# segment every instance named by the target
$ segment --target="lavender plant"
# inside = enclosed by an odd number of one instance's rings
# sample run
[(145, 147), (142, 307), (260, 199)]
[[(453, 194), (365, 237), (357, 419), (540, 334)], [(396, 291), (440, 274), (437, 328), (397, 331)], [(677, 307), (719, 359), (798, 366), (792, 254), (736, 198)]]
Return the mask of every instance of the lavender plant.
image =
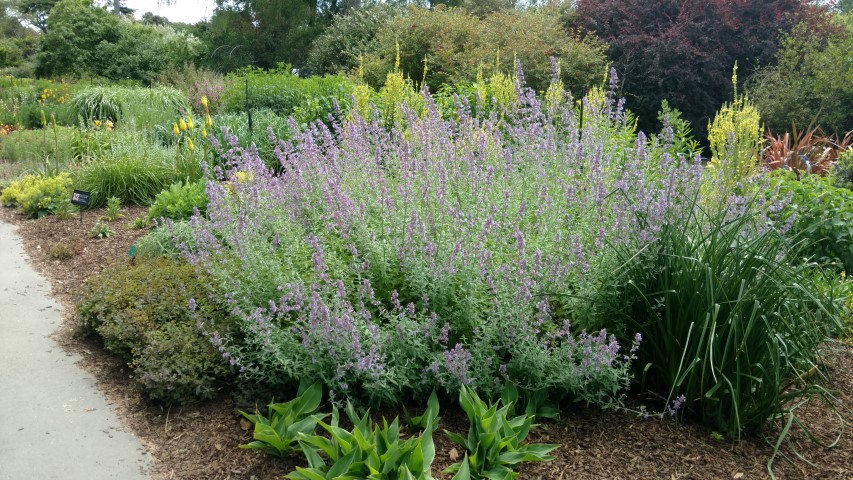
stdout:
[(321, 378), (334, 394), (374, 403), (396, 403), (439, 387), (451, 392), (464, 385), (495, 399), (507, 380), (531, 391), (547, 389), (590, 402), (609, 403), (629, 381), (629, 365), (635, 346), (624, 354), (613, 333), (600, 329), (587, 298), (617, 265), (605, 243), (638, 250), (656, 238), (662, 225), (677, 218), (699, 183), (700, 168), (694, 162), (672, 157), (635, 132), (630, 118), (610, 90), (594, 102), (586, 99), (582, 135), (574, 101), (566, 91), (544, 109), (534, 92), (524, 87), (521, 70), (514, 76), (517, 99), (498, 115), (478, 116), (458, 97), (453, 115), (443, 115), (427, 92), (418, 111), (403, 107), (403, 117), (389, 131), (380, 118), (367, 120), (356, 114), (329, 126), (318, 122), (276, 144), (280, 174), (268, 168), (253, 148), (242, 148), (233, 136), (213, 145), (226, 165), (211, 172), (218, 179), (207, 184), (208, 216), (191, 219), (194, 248), (184, 248), (187, 259), (219, 280), (241, 328), (237, 336), (209, 332), (222, 353), (248, 382), (270, 385), (286, 384), (303, 377)]

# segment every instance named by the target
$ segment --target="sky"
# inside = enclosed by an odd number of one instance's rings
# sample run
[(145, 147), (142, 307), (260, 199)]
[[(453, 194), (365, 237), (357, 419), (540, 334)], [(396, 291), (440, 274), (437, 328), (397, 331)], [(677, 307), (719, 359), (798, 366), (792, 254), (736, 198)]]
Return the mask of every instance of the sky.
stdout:
[(136, 10), (134, 14), (139, 20), (143, 14), (149, 11), (156, 15), (165, 17), (174, 22), (180, 22), (193, 24), (204, 19), (209, 19), (213, 12), (215, 5), (215, 0), (171, 0), (172, 5), (167, 5), (165, 0), (127, 0), (123, 3), (129, 8)]

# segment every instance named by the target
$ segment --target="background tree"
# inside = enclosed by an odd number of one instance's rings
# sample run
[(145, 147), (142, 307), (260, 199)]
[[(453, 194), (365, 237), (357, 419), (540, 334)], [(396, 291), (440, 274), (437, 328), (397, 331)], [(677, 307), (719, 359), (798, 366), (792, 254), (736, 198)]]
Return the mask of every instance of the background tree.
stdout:
[(12, 7), (21, 15), (22, 19), (39, 29), (42, 33), (46, 32), (48, 16), (52, 8), (57, 4), (59, 0), (17, 0)]
[(334, 16), (356, 8), (361, 3), (357, 0), (217, 0), (217, 8), (203, 36), (211, 51), (210, 66), (224, 71), (245, 65), (271, 68), (280, 63), (286, 63), (299, 68), (306, 66), (308, 52), (312, 42), (331, 21)]
[(307, 62), (308, 69), (315, 74), (332, 74), (342, 72), (352, 72), (359, 64), (361, 56), (375, 52), (377, 48), (376, 35), (379, 30), (385, 27), (390, 20), (405, 13), (405, 9), (391, 4), (373, 4), (343, 14), (335, 15), (331, 23), (312, 43)]
[(42, 35), (37, 61), (36, 72), (39, 76), (51, 76), (70, 75), (79, 76), (90, 75), (102, 69), (105, 61), (110, 60), (99, 57), (98, 45), (102, 42), (115, 43), (120, 39), (120, 19), (102, 8), (97, 8), (92, 5), (91, 0), (62, 0), (51, 10), (46, 27), (46, 33)]
[(648, 130), (656, 127), (656, 113), (664, 99), (681, 111), (703, 137), (709, 117), (732, 94), (730, 78), (733, 65), (737, 60), (742, 77), (747, 77), (759, 66), (773, 62), (779, 36), (791, 31), (795, 24), (805, 20), (816, 27), (826, 23), (827, 9), (805, 0), (578, 0), (576, 13), (571, 17), (572, 25), (596, 33), (610, 45), (609, 54), (623, 81), (622, 88), (630, 109), (639, 114), (641, 128)]
[(10, 6), (8, 2), (0, 1), (0, 69), (20, 66), (29, 58), (34, 54), (36, 43), (36, 33), (32, 30), (22, 25), (18, 18), (12, 15)]
[(775, 134), (789, 130), (795, 124), (800, 130), (814, 124), (821, 127), (826, 133), (842, 134), (853, 129), (853, 31), (853, 12), (835, 17), (839, 30), (826, 38), (816, 33), (805, 24), (798, 25), (791, 33), (782, 38), (776, 65), (760, 69), (750, 83), (749, 93), (761, 112), (765, 126)]
[(37, 61), (36, 73), (41, 76), (102, 76), (107, 78), (132, 80), (148, 84), (161, 72), (170, 68), (180, 68), (185, 64), (197, 61), (204, 50), (201, 42), (195, 37), (185, 32), (180, 32), (170, 27), (147, 25), (114, 15), (103, 8), (94, 7), (90, 0), (61, 0), (50, 13), (47, 32), (42, 36)]

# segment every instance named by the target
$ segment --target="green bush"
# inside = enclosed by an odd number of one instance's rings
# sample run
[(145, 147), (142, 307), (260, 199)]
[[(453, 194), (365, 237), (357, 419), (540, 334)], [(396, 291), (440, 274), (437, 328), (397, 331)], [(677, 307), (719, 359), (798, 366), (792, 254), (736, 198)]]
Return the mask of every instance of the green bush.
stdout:
[(788, 231), (803, 242), (803, 255), (824, 264), (835, 263), (842, 269), (849, 273), (853, 272), (853, 191), (835, 186), (832, 178), (813, 175), (803, 175), (799, 181), (793, 172), (782, 170), (776, 170), (771, 173), (771, 186), (779, 188), (779, 195), (783, 197), (790, 195), (790, 203), (775, 217), (776, 225)]
[(410, 8), (404, 16), (392, 18), (376, 35), (376, 52), (368, 53), (364, 58), (365, 79), (376, 88), (384, 83), (386, 73), (394, 70), (397, 47), (399, 46), (401, 70), (416, 82), (422, 82), (426, 58), (426, 82), (433, 92), (444, 84), (474, 81), (481, 67), (514, 73), (516, 60), (521, 63), (527, 84), (538, 91), (546, 89), (552, 76), (551, 57), (555, 57), (562, 65), (562, 79), (567, 89), (576, 93), (584, 87), (598, 84), (606, 70), (606, 60), (603, 44), (593, 35), (582, 37), (566, 32), (556, 14), (548, 9), (532, 9), (521, 11), (499, 11), (480, 19), (461, 9), (437, 8), (433, 10)]
[(354, 10), (348, 14), (335, 16), (330, 26), (325, 29), (313, 42), (308, 57), (307, 67), (314, 74), (320, 75), (352, 72), (359, 66), (361, 56), (375, 51), (377, 47), (376, 34), (381, 29), (393, 18), (401, 15), (406, 11), (395, 4), (376, 3)]
[(837, 300), (819, 295), (811, 264), (804, 264), (786, 255), (791, 245), (778, 232), (755, 220), (760, 218), (757, 201), (747, 199), (743, 211), (707, 213), (697, 210), (683, 222), (664, 224), (658, 241), (640, 254), (633, 250), (616, 249), (623, 266), (613, 277), (618, 289), (603, 294), (598, 306), (613, 327), (641, 334), (637, 366), (645, 387), (667, 400), (671, 415), (681, 406), (715, 430), (736, 437), (745, 432), (756, 433), (781, 417), (796, 418), (798, 402), (822, 391), (816, 382), (820, 375), (810, 378), (805, 372), (817, 371), (819, 348), (831, 330), (838, 327)]
[(157, 74), (170, 67), (176, 67), (195, 61), (203, 50), (201, 42), (194, 36), (166, 26), (147, 25), (121, 18), (93, 4), (92, 0), (62, 0), (56, 3), (48, 19), (46, 31), (40, 37), (36, 71), (39, 76), (50, 77), (61, 75), (71, 75), (79, 77), (105, 77), (114, 80), (127, 80), (149, 84)]
[(329, 115), (334, 114), (334, 101), (338, 103), (341, 109), (345, 111), (348, 107), (354, 86), (349, 80), (340, 76), (310, 77), (304, 79), (292, 74), (285, 65), (280, 68), (266, 71), (248, 67), (226, 77), (226, 88), (220, 100), (222, 110), (227, 113), (246, 112), (246, 84), (248, 80), (248, 105), (251, 110), (266, 108), (283, 117), (293, 116), (301, 125), (317, 120), (325, 121)]
[(808, 25), (800, 24), (788, 35), (782, 38), (780, 49), (776, 56), (777, 65), (760, 69), (750, 83), (750, 95), (760, 111), (767, 128), (778, 134), (789, 130), (793, 124), (803, 128), (812, 124), (820, 126), (825, 132), (842, 135), (853, 127), (853, 110), (848, 106), (853, 105), (853, 67), (849, 59), (849, 53), (853, 48), (853, 13), (835, 16), (839, 32), (826, 39)]
[(181, 220), (190, 218), (196, 209), (203, 215), (205, 213), (208, 200), (206, 192), (206, 181), (199, 181), (194, 183), (181, 182), (173, 184), (167, 189), (157, 194), (155, 201), (149, 209), (148, 218), (153, 219), (168, 218), (174, 220)]
[(201, 335), (192, 323), (167, 323), (162, 327), (145, 333), (144, 346), (138, 351), (130, 365), (134, 372), (132, 377), (135, 384), (150, 397), (169, 403), (177, 402), (181, 403), (193, 399), (208, 399), (213, 397), (224, 379), (228, 376), (229, 370), (222, 358), (211, 346), (210, 340)]
[(849, 148), (838, 155), (838, 159), (833, 172), (835, 180), (835, 185), (840, 188), (845, 188), (849, 190), (853, 190), (853, 148)]
[[(84, 331), (98, 335), (103, 341), (106, 349), (122, 358), (134, 369), (134, 381), (150, 397), (169, 402), (181, 402), (196, 398), (210, 398), (225, 377), (227, 368), (215, 347), (196, 329), (196, 316), (200, 316), (219, 329), (227, 328), (227, 316), (224, 309), (210, 300), (215, 293), (209, 281), (192, 266), (165, 259), (159, 259), (149, 262), (142, 262), (135, 266), (117, 265), (88, 280), (75, 303), (79, 321)], [(190, 310), (191, 298), (196, 306), (195, 313)]]
[(42, 217), (50, 214), (54, 209), (58, 208), (60, 203), (67, 201), (71, 194), (72, 188), (72, 182), (70, 174), (62, 173), (56, 176), (46, 177), (39, 175), (28, 175), (21, 179), (13, 182), (3, 190), (0, 199), (3, 205), (9, 207), (17, 207), (21, 212), (30, 217)]

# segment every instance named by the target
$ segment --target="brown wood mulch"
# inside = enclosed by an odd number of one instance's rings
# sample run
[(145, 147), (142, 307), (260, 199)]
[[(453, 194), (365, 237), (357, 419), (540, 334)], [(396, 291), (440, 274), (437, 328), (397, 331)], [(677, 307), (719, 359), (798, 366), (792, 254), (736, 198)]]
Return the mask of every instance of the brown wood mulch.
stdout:
[[(250, 440), (249, 426), (237, 413), (233, 400), (225, 394), (212, 401), (168, 408), (149, 402), (130, 386), (128, 368), (100, 348), (98, 344), (79, 335), (74, 329), (72, 296), (84, 279), (101, 271), (112, 262), (128, 262), (128, 249), (146, 230), (132, 230), (127, 224), (146, 210), (137, 206), (124, 209), (124, 217), (109, 224), (116, 234), (106, 239), (90, 239), (90, 233), (100, 212), (87, 212), (81, 225), (77, 219), (62, 220), (52, 217), (29, 221), (7, 208), (0, 210), (0, 220), (17, 225), (31, 263), (52, 282), (53, 294), (63, 303), (65, 323), (55, 337), (65, 347), (82, 355), (81, 367), (95, 376), (100, 386), (128, 428), (141, 438), (153, 460), (150, 473), (153, 480), (176, 479), (279, 479), (305, 461), (297, 455), (281, 461), (236, 447)], [(738, 442), (714, 440), (710, 430), (699, 425), (658, 418), (645, 419), (629, 411), (607, 411), (579, 406), (568, 406), (558, 422), (549, 422), (531, 434), (531, 440), (559, 444), (553, 462), (525, 465), (520, 472), (521, 479), (747, 479), (768, 478), (766, 463), (773, 450), (764, 439), (752, 438)], [(776, 461), (774, 471), (779, 479), (853, 479), (853, 436), (847, 428), (834, 448), (826, 449), (808, 440), (801, 430), (793, 432), (791, 445), (782, 449), (785, 456)], [(853, 406), (853, 348), (836, 342), (826, 345), (826, 374), (842, 405), (841, 418), (851, 420), (849, 406)], [(460, 411), (448, 407), (441, 412), (442, 424), (434, 436), (437, 454), (434, 469), (438, 478), (450, 478), (437, 473), (451, 464), (459, 450), (440, 433), (442, 428), (460, 432), (467, 431), (467, 420)], [(830, 443), (842, 428), (837, 412), (815, 401), (804, 407), (802, 416), (818, 439)], [(75, 255), (63, 260), (52, 260), (48, 253), (59, 242), (71, 247)], [(390, 409), (380, 413), (391, 417), (402, 413)]]

